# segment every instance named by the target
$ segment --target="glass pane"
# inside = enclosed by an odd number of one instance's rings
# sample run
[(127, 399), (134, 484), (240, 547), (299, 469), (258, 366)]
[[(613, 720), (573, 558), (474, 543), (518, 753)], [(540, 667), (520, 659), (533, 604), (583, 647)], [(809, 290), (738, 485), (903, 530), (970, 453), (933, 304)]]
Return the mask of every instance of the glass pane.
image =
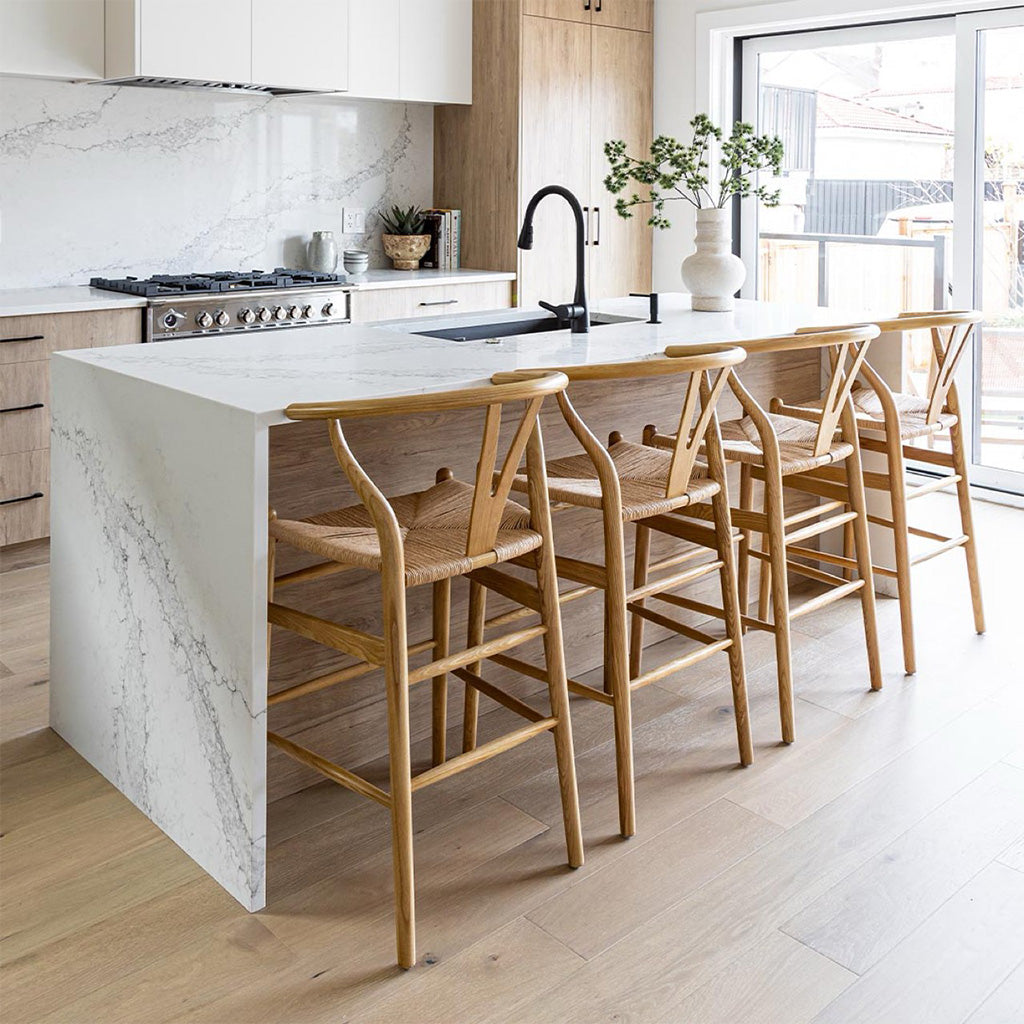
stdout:
[[(947, 305), (952, 257), (952, 208), (955, 41), (947, 24), (926, 38), (892, 39), (881, 26), (876, 40), (759, 53), (758, 67), (758, 129), (780, 135), (786, 152), (782, 179), (769, 183), (783, 192), (779, 207), (758, 209), (758, 297), (766, 300), (816, 302), (845, 308), (893, 313), (900, 310), (940, 308)], [(909, 341), (904, 388), (910, 391), (927, 378), (930, 347)]]
[(982, 208), (976, 233), (976, 300), (985, 314), (985, 325), (976, 342), (975, 377), (975, 460), (985, 466), (1024, 473), (1024, 137), (1020, 131), (1024, 112), (1024, 27), (1007, 27), (982, 31), (979, 52), (979, 181), (984, 181)]

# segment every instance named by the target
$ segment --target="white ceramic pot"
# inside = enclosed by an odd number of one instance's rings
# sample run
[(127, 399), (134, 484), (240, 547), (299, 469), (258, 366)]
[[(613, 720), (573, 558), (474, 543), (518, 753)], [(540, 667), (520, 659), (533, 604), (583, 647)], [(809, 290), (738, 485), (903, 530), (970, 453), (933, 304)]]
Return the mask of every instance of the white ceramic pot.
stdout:
[(684, 285), (691, 296), (692, 309), (702, 311), (731, 311), (734, 307), (734, 294), (743, 284), (746, 274), (744, 263), (731, 251), (731, 209), (713, 207), (697, 210), (696, 251), (682, 261), (681, 272)]
[(309, 268), (315, 272), (332, 273), (336, 270), (338, 259), (338, 252), (332, 231), (315, 231), (307, 247), (307, 260)]

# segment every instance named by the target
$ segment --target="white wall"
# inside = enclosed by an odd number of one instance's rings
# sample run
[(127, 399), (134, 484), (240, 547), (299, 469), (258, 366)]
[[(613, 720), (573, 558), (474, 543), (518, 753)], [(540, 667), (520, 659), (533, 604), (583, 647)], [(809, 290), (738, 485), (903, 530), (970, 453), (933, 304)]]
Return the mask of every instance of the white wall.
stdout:
[[(341, 246), (369, 248), (374, 263), (383, 266), (376, 209), (392, 202), (430, 206), (432, 198), (433, 107), (305, 96), (271, 98), (209, 92), (103, 86), (21, 78), (0, 78), (0, 288), (88, 282), (89, 277), (303, 266), (305, 242), (313, 230), (333, 229)], [(342, 209), (346, 204), (366, 208), (368, 235), (342, 235)]]

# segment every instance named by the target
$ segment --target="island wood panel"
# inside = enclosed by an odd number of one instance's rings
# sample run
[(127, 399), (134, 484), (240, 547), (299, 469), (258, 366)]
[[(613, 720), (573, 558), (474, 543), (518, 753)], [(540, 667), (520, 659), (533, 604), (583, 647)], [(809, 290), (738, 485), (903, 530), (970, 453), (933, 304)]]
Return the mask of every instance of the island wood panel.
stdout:
[(483, 269), (514, 271), (517, 265), (516, 239), (518, 230), (520, 25), (519, 4), (514, 0), (475, 0), (473, 7), (473, 105), (440, 105), (435, 108), (434, 201), (439, 208), (460, 208), (466, 221), (463, 236), (463, 264)]
[(593, 4), (594, 0), (522, 0), (522, 11), (526, 15), (580, 22), (589, 25), (592, 20)]
[[(396, 419), (352, 421), (345, 428), (353, 450), (386, 494), (397, 494), (429, 487), (439, 466), (450, 466), (462, 479), (471, 479), (478, 454), (482, 422), (477, 411), (467, 411)], [(383, 685), (376, 672), (325, 691), (270, 708), (269, 727), (350, 768), (378, 756), (387, 746)], [(323, 423), (294, 423), (270, 429), (270, 501), (280, 517), (301, 517), (355, 502), (332, 452)], [(617, 428), (628, 438), (638, 439), (649, 421), (667, 429), (674, 427), (680, 411), (680, 394), (667, 377), (638, 381), (577, 383), (570, 387), (575, 406), (600, 438)], [(325, 617), (335, 616), (358, 628), (379, 631), (380, 579), (373, 574), (356, 571), (282, 590), (277, 599)], [(819, 384), (818, 354), (798, 351), (784, 356), (756, 357), (743, 368), (743, 381), (763, 402), (773, 395), (812, 394)], [(348, 663), (350, 659), (282, 630), (274, 630), (270, 671), (271, 693)], [(565, 642), (570, 673), (577, 676), (601, 663), (603, 646), (600, 598), (595, 596), (570, 604), (563, 609)], [(563, 555), (600, 559), (600, 521), (597, 513), (575, 509), (555, 514), (556, 547)], [(268, 755), (268, 794), (272, 800), (321, 780), (319, 776), (272, 748)], [(549, 458), (580, 451), (552, 401), (541, 416)], [(430, 635), (431, 587), (417, 587), (408, 592), (409, 635), (411, 644)], [(426, 736), (430, 725), (429, 684), (415, 690), (412, 702), (412, 736)], [(523, 697), (539, 690), (542, 684), (487, 666), (486, 675)], [(464, 636), (466, 591), (463, 581), (455, 581), (452, 604), (452, 637)], [(278, 572), (284, 572), (318, 560), (278, 545)], [(717, 578), (711, 577), (689, 593), (718, 602)], [(463, 686), (453, 679), (450, 688), (449, 712), (457, 722)], [(727, 394), (720, 407), (724, 417), (737, 415), (736, 402)], [(668, 634), (648, 625), (645, 641), (652, 644)], [(539, 643), (522, 649), (528, 661), (539, 656)], [(489, 594), (489, 613), (508, 606)], [(510, 408), (505, 419), (508, 427), (519, 413)], [(627, 557), (632, 554), (632, 531), (627, 531)], [(793, 509), (806, 499), (794, 495)], [(658, 538), (662, 550), (672, 541)], [(689, 670), (699, 677), (701, 665)]]

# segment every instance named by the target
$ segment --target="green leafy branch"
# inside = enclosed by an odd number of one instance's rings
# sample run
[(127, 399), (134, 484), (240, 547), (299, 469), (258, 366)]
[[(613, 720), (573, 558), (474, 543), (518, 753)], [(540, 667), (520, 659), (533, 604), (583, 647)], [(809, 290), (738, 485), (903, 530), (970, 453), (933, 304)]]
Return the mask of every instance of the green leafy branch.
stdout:
[[(734, 122), (730, 136), (723, 141), (723, 131), (704, 114), (697, 114), (690, 123), (694, 135), (688, 146), (669, 136), (661, 135), (653, 140), (648, 160), (628, 156), (624, 140), (611, 140), (604, 145), (604, 152), (610, 163), (610, 172), (604, 179), (604, 186), (616, 197), (615, 210), (622, 218), (631, 218), (633, 206), (651, 204), (649, 226), (667, 229), (671, 225), (664, 213), (665, 202), (682, 199), (698, 209), (724, 206), (733, 197), (756, 197), (767, 206), (778, 206), (780, 192), (754, 183), (757, 172), (768, 169), (776, 178), (781, 172), (784, 145), (777, 136), (757, 135), (751, 123)], [(721, 147), (717, 174), (717, 197), (711, 190), (711, 174), (708, 154), (713, 142)], [(623, 194), (631, 182), (644, 186), (642, 190)]]

